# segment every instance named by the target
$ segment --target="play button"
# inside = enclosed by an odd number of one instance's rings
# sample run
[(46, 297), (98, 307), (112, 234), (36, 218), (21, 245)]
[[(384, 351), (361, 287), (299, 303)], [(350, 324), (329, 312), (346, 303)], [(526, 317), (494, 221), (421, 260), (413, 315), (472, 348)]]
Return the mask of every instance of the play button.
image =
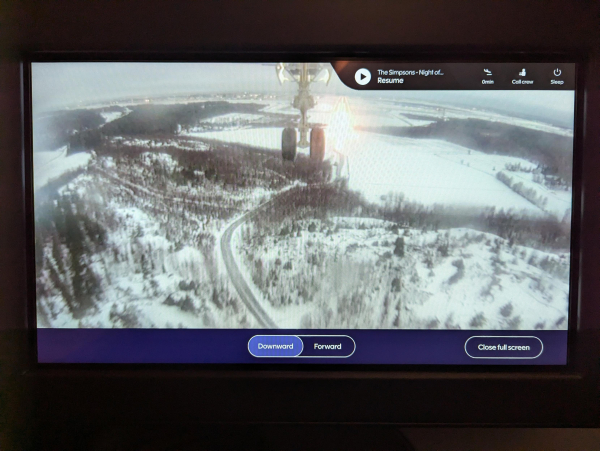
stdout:
[(368, 69), (362, 68), (356, 72), (355, 77), (356, 82), (360, 85), (365, 85), (369, 83), (371, 79), (371, 74)]

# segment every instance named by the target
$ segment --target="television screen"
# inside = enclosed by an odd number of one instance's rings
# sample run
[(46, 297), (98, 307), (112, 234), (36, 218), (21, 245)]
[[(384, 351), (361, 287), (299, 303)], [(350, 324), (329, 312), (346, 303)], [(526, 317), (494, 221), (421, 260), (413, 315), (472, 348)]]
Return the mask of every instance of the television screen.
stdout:
[(566, 365), (569, 318), (575, 91), (575, 63), (455, 63), (337, 60), (317, 63), (269, 62), (33, 62), (31, 68), (37, 350), (39, 363), (114, 363)]

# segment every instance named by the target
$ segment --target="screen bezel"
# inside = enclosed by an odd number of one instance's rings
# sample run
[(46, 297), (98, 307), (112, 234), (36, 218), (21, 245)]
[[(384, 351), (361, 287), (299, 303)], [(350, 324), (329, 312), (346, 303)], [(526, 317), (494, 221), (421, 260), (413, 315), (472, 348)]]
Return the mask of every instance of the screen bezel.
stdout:
[[(174, 54), (84, 53), (33, 53), (26, 56), (23, 63), (24, 127), (24, 177), (26, 212), (28, 291), (27, 289), (30, 363), (36, 369), (151, 370), (199, 370), (211, 373), (224, 371), (238, 374), (242, 371), (274, 372), (313, 374), (327, 372), (350, 374), (354, 372), (366, 376), (370, 373), (381, 371), (389, 376), (393, 373), (413, 374), (423, 372), (456, 374), (465, 373), (479, 374), (497, 372), (501, 374), (512, 373), (556, 373), (567, 376), (574, 375), (576, 364), (574, 357), (580, 305), (579, 290), (581, 279), (579, 268), (582, 202), (583, 98), (584, 75), (582, 69), (585, 58), (575, 53), (528, 53), (522, 52), (500, 53), (451, 54), (421, 53), (415, 54), (381, 50), (377, 52), (320, 51), (310, 52), (234, 52)], [(35, 279), (33, 162), (31, 94), (31, 64), (39, 62), (203, 62), (321, 62), (337, 60), (465, 63), (488, 62), (570, 63), (575, 64), (576, 78), (574, 114), (572, 206), (568, 339), (566, 365), (445, 365), (441, 364), (421, 365), (395, 364), (318, 364), (266, 363), (247, 364), (241, 363), (222, 364), (206, 363), (168, 364), (161, 363), (139, 364), (39, 363), (37, 357), (37, 333)]]

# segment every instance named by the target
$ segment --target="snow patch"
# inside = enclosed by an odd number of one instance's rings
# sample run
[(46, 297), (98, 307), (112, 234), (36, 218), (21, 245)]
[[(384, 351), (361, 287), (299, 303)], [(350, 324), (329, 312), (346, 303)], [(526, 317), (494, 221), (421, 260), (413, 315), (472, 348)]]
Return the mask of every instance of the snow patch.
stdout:
[(54, 180), (65, 174), (87, 166), (91, 158), (91, 154), (86, 152), (77, 153), (67, 156), (67, 147), (65, 146), (55, 151), (35, 152), (33, 154), (34, 184), (34, 189), (37, 190)]

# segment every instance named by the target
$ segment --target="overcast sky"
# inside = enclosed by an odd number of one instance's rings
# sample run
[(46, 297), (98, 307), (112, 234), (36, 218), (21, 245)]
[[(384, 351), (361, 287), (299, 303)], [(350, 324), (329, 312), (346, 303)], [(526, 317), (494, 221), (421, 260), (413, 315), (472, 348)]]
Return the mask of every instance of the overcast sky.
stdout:
[[(256, 63), (32, 63), (32, 97), (34, 117), (47, 111), (131, 97), (159, 97), (172, 94), (199, 94), (243, 92), (280, 94), (286, 92), (291, 93), (298, 88), (293, 82), (281, 86), (277, 80), (275, 66)], [(574, 91), (516, 91), (386, 91), (385, 96), (426, 101), (435, 103), (492, 109), (511, 115), (532, 117), (566, 126), (573, 126)], [(381, 97), (384, 91), (355, 91), (342, 84), (335, 73), (328, 87), (320, 83), (311, 88), (316, 93), (353, 96)]]

